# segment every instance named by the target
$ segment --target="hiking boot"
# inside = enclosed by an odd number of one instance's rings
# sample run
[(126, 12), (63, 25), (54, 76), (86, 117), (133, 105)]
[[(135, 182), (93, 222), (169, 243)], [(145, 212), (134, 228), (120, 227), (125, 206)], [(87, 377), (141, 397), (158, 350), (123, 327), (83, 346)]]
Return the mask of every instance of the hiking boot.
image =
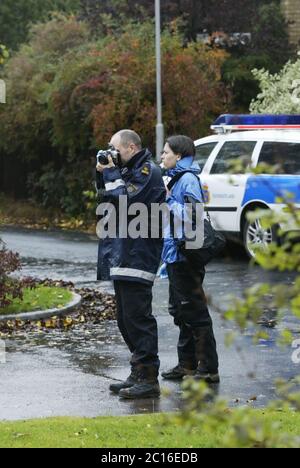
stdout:
[(129, 388), (124, 388), (119, 391), (119, 397), (123, 399), (135, 399), (154, 398), (158, 398), (160, 395), (160, 387), (158, 381), (154, 382), (141, 381), (137, 383)]
[(110, 384), (109, 388), (111, 392), (115, 394), (119, 394), (120, 390), (129, 388), (133, 386), (137, 381), (137, 379), (136, 375), (134, 371), (132, 371), (128, 378), (124, 381), (117, 382)]
[(181, 380), (186, 376), (192, 376), (196, 373), (196, 369), (189, 369), (184, 367), (179, 364), (173, 368), (161, 373), (162, 377), (167, 380)]
[(193, 377), (194, 380), (199, 381), (203, 381), (209, 384), (216, 384), (220, 383), (220, 377), (218, 372), (212, 373), (202, 371), (198, 371), (198, 369)]
[(119, 397), (123, 399), (137, 399), (152, 398), (156, 398), (160, 396), (160, 388), (159, 383), (157, 377), (157, 369), (153, 367), (139, 367), (137, 371), (135, 383), (129, 387), (121, 389), (119, 392)]

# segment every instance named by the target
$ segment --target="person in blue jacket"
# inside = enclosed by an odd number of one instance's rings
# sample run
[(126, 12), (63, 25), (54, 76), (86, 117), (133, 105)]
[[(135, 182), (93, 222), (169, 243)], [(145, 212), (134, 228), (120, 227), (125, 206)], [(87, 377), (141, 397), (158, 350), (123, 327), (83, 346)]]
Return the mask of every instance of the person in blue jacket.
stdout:
[[(121, 334), (131, 353), (131, 372), (126, 381), (117, 382), (110, 385), (110, 390), (121, 397), (130, 399), (152, 397), (158, 397), (160, 393), (158, 378), (159, 367), (157, 325), (156, 320), (152, 314), (152, 287), (159, 267), (163, 245), (162, 237), (141, 236), (137, 238), (130, 238), (128, 233), (126, 237), (118, 231), (116, 236), (100, 239), (98, 255), (98, 280), (113, 280), (117, 306), (117, 320)], [(134, 203), (141, 203), (150, 211), (152, 204), (156, 203), (160, 204), (165, 202), (166, 192), (160, 168), (153, 163), (150, 151), (143, 149), (140, 136), (131, 130), (121, 130), (111, 138), (110, 144), (119, 154), (119, 164), (116, 165), (110, 156), (107, 164), (97, 164), (97, 189), (102, 195), (102, 202), (111, 204), (116, 208), (117, 220), (122, 217), (126, 229), (132, 218), (128, 216), (124, 217), (124, 211), (128, 210)], [(120, 213), (119, 203), (121, 196), (125, 196), (127, 206), (122, 205)]]
[[(180, 331), (177, 349), (178, 355), (178, 364), (173, 368), (161, 374), (163, 378), (172, 380), (181, 379), (188, 375), (193, 375), (195, 379), (203, 380), (209, 383), (219, 383), (219, 377), (218, 369), (219, 365), (213, 326), (202, 285), (205, 274), (205, 267), (201, 265), (195, 269), (189, 262), (182, 248), (185, 244), (184, 231), (181, 238), (169, 230), (165, 238), (162, 259), (166, 264), (169, 280), (169, 311)], [(181, 214), (188, 204), (196, 209), (197, 203), (204, 203), (199, 177), (200, 171), (199, 165), (194, 160), (196, 151), (194, 143), (188, 136), (178, 135), (167, 139), (162, 157), (163, 166), (167, 170), (166, 175), (172, 180), (176, 181), (167, 195), (167, 204), (174, 219)]]

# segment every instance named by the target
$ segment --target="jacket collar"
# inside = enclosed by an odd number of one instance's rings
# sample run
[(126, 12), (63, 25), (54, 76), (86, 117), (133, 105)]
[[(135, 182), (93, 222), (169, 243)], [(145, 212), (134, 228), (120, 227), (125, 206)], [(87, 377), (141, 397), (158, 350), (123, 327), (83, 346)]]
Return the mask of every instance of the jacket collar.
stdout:
[(173, 177), (177, 174), (184, 171), (188, 170), (194, 172), (197, 174), (201, 173), (200, 172), (200, 168), (197, 162), (194, 162), (194, 157), (192, 156), (188, 156), (181, 159), (181, 160), (177, 162), (176, 167), (168, 171), (167, 174), (169, 177)]
[(144, 164), (145, 162), (151, 158), (151, 154), (149, 150), (147, 149), (143, 149), (132, 157), (123, 167), (124, 168), (131, 169), (135, 166)]

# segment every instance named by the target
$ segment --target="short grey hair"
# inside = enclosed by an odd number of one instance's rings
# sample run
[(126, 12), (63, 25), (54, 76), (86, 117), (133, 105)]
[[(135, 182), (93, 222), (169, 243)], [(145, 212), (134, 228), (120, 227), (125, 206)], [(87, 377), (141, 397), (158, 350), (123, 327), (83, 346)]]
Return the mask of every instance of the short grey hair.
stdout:
[(142, 142), (140, 137), (137, 133), (132, 130), (127, 129), (123, 129), (116, 133), (117, 134), (115, 135), (120, 137), (120, 141), (123, 146), (128, 147), (129, 144), (132, 143), (139, 149), (142, 149)]

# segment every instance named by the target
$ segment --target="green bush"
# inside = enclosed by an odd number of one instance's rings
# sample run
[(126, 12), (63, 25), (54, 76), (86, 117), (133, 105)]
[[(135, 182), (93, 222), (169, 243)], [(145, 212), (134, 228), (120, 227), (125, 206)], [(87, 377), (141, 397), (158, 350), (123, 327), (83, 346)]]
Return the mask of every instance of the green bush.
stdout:
[(254, 70), (254, 77), (258, 80), (260, 88), (260, 92), (255, 99), (251, 102), (250, 110), (252, 113), (291, 114), (299, 114), (300, 110), (300, 55), (296, 61), (289, 61), (279, 73), (272, 74), (268, 71), (264, 69)]
[(229, 85), (234, 97), (234, 103), (237, 109), (247, 110), (252, 99), (256, 97), (259, 91), (259, 84), (256, 78), (252, 73), (252, 69), (259, 69), (263, 68), (272, 73), (278, 72), (287, 61), (295, 55), (295, 50), (289, 43), (289, 39), (287, 22), (282, 12), (280, 4), (274, 1), (270, 3), (260, 5), (252, 19), (252, 25), (250, 29), (252, 36), (251, 42), (247, 45), (243, 47), (229, 47), (230, 56), (225, 62), (222, 70), (225, 83)]
[(0, 42), (4, 42), (9, 49), (17, 49), (21, 44), (27, 40), (29, 31), (31, 25), (39, 21), (47, 21), (51, 17), (51, 12), (56, 11), (74, 13), (79, 10), (80, 0), (5, 0), (1, 0), (0, 5)]
[(8, 59), (9, 55), (9, 54), (6, 47), (2, 44), (0, 44), (0, 67), (3, 66), (4, 62)]

